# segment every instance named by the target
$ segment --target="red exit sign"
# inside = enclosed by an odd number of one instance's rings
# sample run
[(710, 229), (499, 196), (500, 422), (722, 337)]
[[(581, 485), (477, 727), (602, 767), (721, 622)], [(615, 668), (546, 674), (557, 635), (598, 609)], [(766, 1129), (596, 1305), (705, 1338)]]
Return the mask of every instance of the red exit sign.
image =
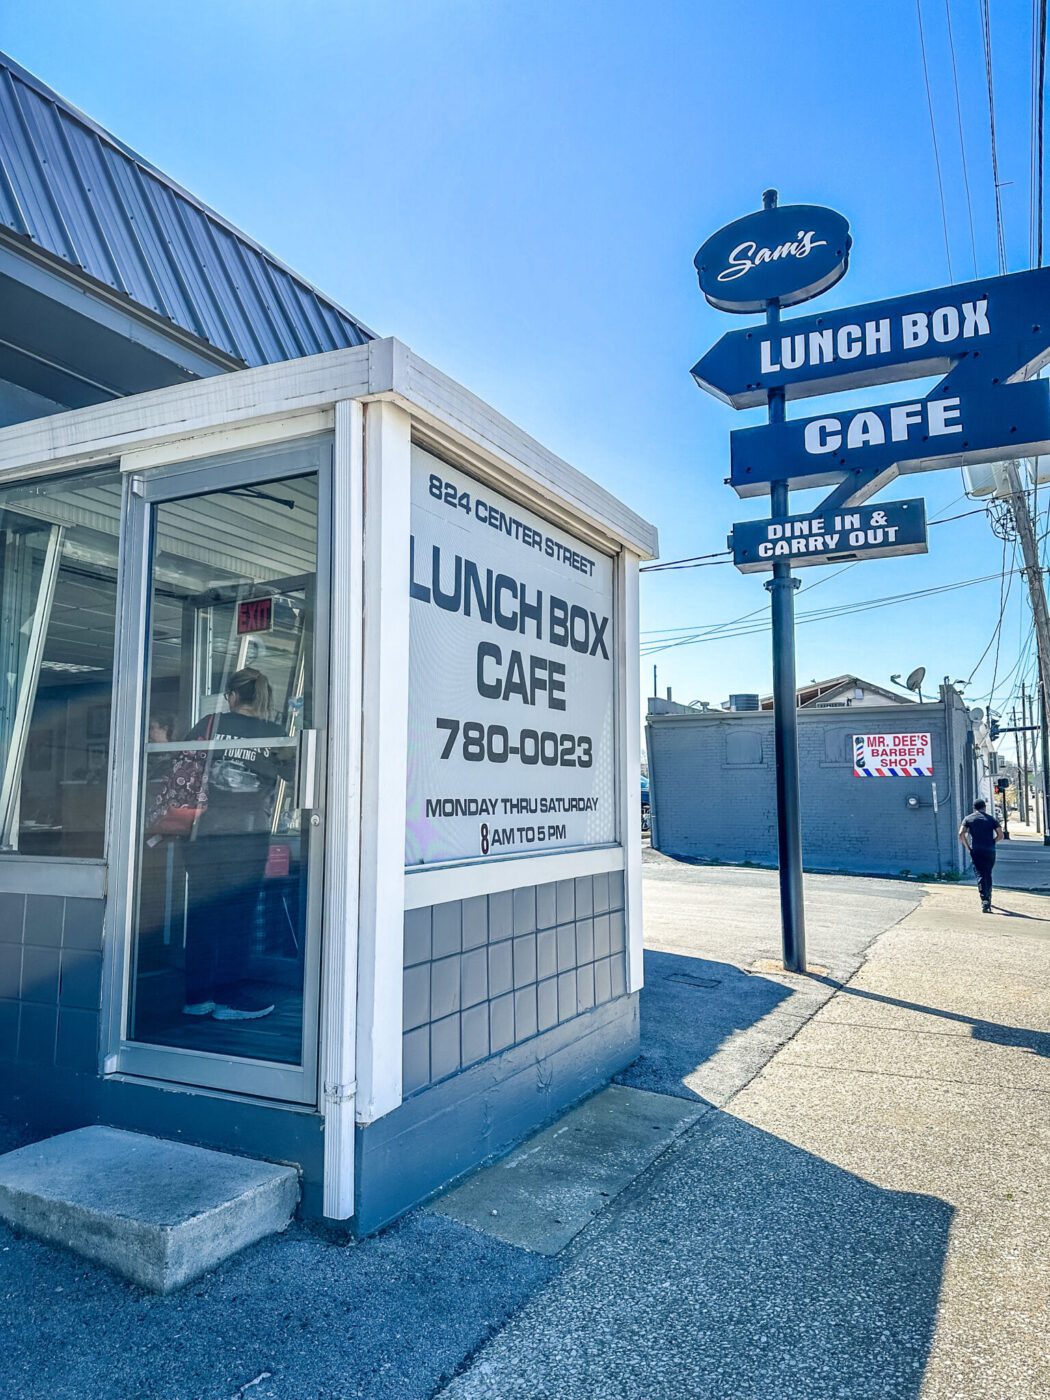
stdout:
[(271, 631), (273, 624), (273, 596), (243, 601), (238, 604), (237, 621), (237, 631), (238, 635)]

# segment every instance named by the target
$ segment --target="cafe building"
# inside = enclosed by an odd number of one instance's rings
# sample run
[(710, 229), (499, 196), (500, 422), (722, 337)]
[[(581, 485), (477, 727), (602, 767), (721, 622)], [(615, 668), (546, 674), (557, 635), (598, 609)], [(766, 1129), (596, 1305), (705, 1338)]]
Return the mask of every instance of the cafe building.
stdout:
[(604, 1083), (637, 1054), (641, 978), (637, 591), (639, 563), (657, 551), (653, 527), (397, 340), (379, 337), (11, 60), (0, 63), (0, 1112), (50, 1134), (98, 1123), (297, 1167), (303, 1213), (374, 1230)]

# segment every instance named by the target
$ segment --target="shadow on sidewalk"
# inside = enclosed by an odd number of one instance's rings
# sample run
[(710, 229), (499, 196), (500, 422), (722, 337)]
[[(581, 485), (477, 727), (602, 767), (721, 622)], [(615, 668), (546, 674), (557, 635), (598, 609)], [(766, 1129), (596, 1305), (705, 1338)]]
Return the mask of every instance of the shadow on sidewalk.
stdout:
[(1007, 909), (998, 905), (992, 905), (993, 913), (997, 916), (1001, 917), (1014, 918), (1041, 923), (1050, 923), (1050, 918), (1045, 918), (1038, 916)]
[(874, 1400), (918, 1400), (932, 1345), (954, 1208), (936, 1197), (884, 1189), (771, 1133), (716, 1108), (661, 1163), (646, 1185), (611, 1216), (449, 1389), (450, 1400), (556, 1400), (563, 1396), (606, 1395), (632, 1400)]
[(969, 1026), (974, 1040), (1026, 1050), (1043, 1057), (1050, 1057), (1050, 1034), (1030, 1028), (997, 1023), (886, 995), (845, 985), (831, 978), (809, 973), (811, 979), (832, 987), (841, 995), (883, 1004)]
[[(696, 1327), (712, 1369), (729, 1371), (726, 1385), (711, 1377), (695, 1393), (702, 1396), (851, 1397), (918, 1397), (932, 1342), (954, 1208), (937, 1197), (884, 1189), (731, 1114), (719, 1112), (710, 1123), (710, 1136), (677, 1185), (683, 1191), (680, 1225), (695, 1247), (671, 1267), (690, 1303), (675, 1325)], [(735, 1376), (728, 1358), (739, 1355)]]
[[(637, 1088), (704, 1101), (704, 1096), (691, 1090), (684, 1081), (739, 1032), (746, 1031), (794, 995), (791, 988), (773, 980), (749, 974), (733, 964), (697, 957), (645, 950), (644, 958), (644, 981), (640, 1004), (642, 1035), (640, 1056), (616, 1081)], [(763, 1058), (768, 1058), (768, 1042), (763, 1047)]]

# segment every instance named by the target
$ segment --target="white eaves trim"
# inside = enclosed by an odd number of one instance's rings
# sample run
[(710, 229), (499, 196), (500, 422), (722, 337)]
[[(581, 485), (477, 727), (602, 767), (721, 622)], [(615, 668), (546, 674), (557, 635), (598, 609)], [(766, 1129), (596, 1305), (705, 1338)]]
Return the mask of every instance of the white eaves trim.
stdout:
[(592, 537), (597, 534), (647, 560), (657, 556), (657, 530), (597, 485), (394, 338), (303, 359), (234, 372), (22, 423), (0, 430), (0, 480), (91, 465), (134, 454), (136, 470), (154, 462), (208, 454), (201, 438), (212, 440), (243, 423), (273, 420), (278, 437), (316, 430), (322, 414), (338, 402), (350, 399), (391, 398), (410, 413), (414, 428), (428, 447), (454, 452), (468, 471), (473, 461), (489, 475), (495, 474), (511, 494), (545, 499)]
[[(658, 546), (657, 530), (589, 478), (552, 453), (465, 388), (416, 355), (394, 338), (370, 342), (369, 395), (392, 395), (410, 409), (416, 427), (421, 420), (432, 425), (440, 436), (453, 436), (462, 447), (479, 452), (490, 475), (494, 459), (505, 467), (505, 484), (512, 492), (515, 485), (535, 499), (535, 492), (550, 499), (584, 527), (598, 523), (617, 541), (645, 559), (655, 558)], [(469, 469), (469, 455), (463, 464)]]

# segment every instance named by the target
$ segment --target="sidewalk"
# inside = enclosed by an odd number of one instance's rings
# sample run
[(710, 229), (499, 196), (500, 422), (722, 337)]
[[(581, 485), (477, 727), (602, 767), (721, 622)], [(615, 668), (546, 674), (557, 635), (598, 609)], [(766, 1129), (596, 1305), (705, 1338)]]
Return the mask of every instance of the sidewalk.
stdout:
[(1050, 1065), (1050, 905), (1030, 894), (999, 896), (1000, 916), (981, 916), (973, 890), (932, 887), (923, 903), (878, 941), (865, 964), (724, 1108), (707, 1114), (573, 1249), (571, 1259), (443, 1393), (458, 1400), (593, 1397), (813, 1400), (842, 1396), (865, 1400), (1032, 1400), (1050, 1393), (1047, 1301), (1050, 1281)]

